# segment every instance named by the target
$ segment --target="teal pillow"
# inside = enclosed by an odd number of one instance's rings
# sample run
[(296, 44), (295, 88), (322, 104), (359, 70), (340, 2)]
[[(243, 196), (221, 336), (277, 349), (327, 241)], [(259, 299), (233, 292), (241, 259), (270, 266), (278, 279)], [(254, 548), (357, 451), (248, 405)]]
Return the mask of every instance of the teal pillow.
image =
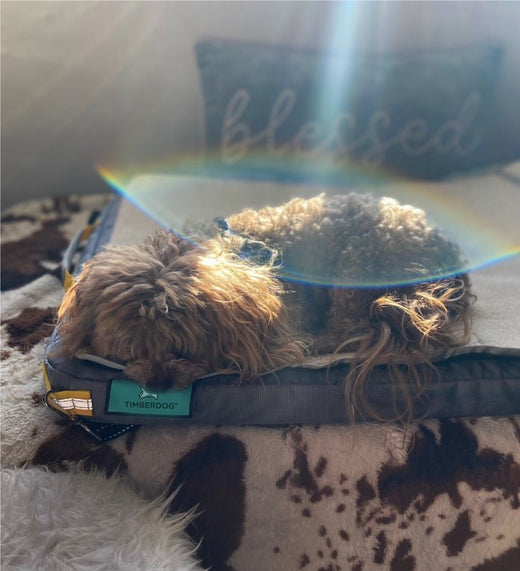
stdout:
[(333, 56), (299, 49), (222, 40), (198, 42), (196, 52), (204, 96), (206, 123), (206, 143), (209, 153), (224, 165), (237, 167), (255, 157), (276, 161), (291, 159), (339, 166), (351, 164), (390, 170), (398, 174), (429, 179), (485, 165), (489, 158), (490, 142), (487, 135), (495, 113), (495, 94), (502, 51), (498, 46), (478, 46), (413, 53), (396, 56)]

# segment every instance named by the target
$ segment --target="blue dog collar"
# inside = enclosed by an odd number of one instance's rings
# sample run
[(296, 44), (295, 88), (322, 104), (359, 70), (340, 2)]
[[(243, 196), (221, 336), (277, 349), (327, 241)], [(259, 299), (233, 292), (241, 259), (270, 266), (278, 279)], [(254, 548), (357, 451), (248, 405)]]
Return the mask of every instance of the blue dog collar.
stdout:
[[(265, 265), (273, 261), (274, 261), (276, 265), (282, 265), (282, 258), (278, 249), (268, 247), (264, 242), (252, 240), (244, 237), (244, 242), (238, 254), (240, 258), (251, 261), (258, 265)], [(228, 222), (225, 218), (216, 218), (215, 221), (222, 235), (223, 234), (228, 234), (232, 236), (239, 236), (230, 226)]]

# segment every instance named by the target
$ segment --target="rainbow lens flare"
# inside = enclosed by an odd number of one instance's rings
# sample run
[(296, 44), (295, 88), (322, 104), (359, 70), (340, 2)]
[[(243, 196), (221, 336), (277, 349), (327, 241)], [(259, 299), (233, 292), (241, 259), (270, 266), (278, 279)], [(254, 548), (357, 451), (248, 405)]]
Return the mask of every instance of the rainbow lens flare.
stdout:
[[(520, 212), (520, 179), (498, 172), (452, 179), (437, 183), (423, 182), (401, 178), (392, 173), (378, 171), (354, 164), (342, 167), (291, 160), (277, 162), (260, 155), (254, 156), (239, 166), (225, 167), (217, 156), (201, 158), (194, 155), (179, 158), (174, 162), (167, 159), (124, 169), (106, 166), (98, 167), (98, 172), (116, 191), (159, 224), (183, 236), (186, 222), (202, 222), (228, 216), (245, 208), (260, 208), (279, 205), (297, 196), (308, 198), (324, 192), (335, 194), (353, 192), (367, 192), (379, 197), (387, 196), (425, 211), (428, 221), (440, 229), (444, 236), (459, 246), (463, 261), (459, 267), (451, 269), (443, 275), (472, 271), (501, 261), (520, 253), (520, 226), (517, 219)], [(326, 286), (363, 287), (382, 287), (442, 277), (440, 273), (411, 278), (409, 272), (389, 280), (387, 276), (353, 279), (339, 284), (333, 270), (318, 276), (293, 272), (283, 267), (286, 279)]]

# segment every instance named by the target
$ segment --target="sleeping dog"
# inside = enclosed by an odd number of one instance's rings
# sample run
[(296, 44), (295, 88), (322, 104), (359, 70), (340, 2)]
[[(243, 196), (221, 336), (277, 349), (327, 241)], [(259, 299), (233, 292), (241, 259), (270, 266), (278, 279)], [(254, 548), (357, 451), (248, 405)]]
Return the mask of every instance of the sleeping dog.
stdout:
[(183, 386), (214, 372), (237, 373), (243, 381), (286, 366), (301, 363), (311, 354), (352, 353), (351, 362), (345, 382), (346, 408), (353, 419), (357, 414), (378, 418), (364, 395), (375, 366), (388, 365), (395, 387), (405, 396), (406, 410), (396, 411), (396, 418), (411, 419), (414, 399), (426, 389), (434, 372), (433, 361), (448, 349), (468, 341), (472, 295), (458, 247), (429, 224), (423, 211), (392, 199), (353, 193), (334, 196), (320, 195), (310, 199), (296, 198), (280, 206), (242, 212), (203, 226), (185, 236), (162, 229), (136, 246), (109, 246), (86, 264), (62, 304), (58, 326), (64, 350), (72, 355), (84, 351), (124, 364), (126, 374), (152, 391)]

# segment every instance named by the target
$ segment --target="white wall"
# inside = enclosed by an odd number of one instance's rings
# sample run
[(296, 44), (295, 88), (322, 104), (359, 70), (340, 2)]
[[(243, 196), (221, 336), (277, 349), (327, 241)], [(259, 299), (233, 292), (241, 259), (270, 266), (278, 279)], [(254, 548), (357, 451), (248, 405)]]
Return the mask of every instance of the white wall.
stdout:
[(33, 197), (104, 191), (106, 187), (94, 170), (94, 164), (125, 162), (125, 157), (174, 157), (180, 153), (200, 151), (203, 144), (203, 109), (193, 48), (197, 40), (206, 37), (234, 38), (327, 49), (347, 33), (358, 51), (392, 52), (417, 48), (448, 47), (489, 40), (500, 41), (507, 47), (500, 82), (500, 111), (496, 122), (501, 141), (510, 157), (520, 157), (520, 115), (517, 110), (520, 93), (520, 2), (395, 2), (348, 4), (329, 2), (52, 2), (2, 2), (2, 207)]

